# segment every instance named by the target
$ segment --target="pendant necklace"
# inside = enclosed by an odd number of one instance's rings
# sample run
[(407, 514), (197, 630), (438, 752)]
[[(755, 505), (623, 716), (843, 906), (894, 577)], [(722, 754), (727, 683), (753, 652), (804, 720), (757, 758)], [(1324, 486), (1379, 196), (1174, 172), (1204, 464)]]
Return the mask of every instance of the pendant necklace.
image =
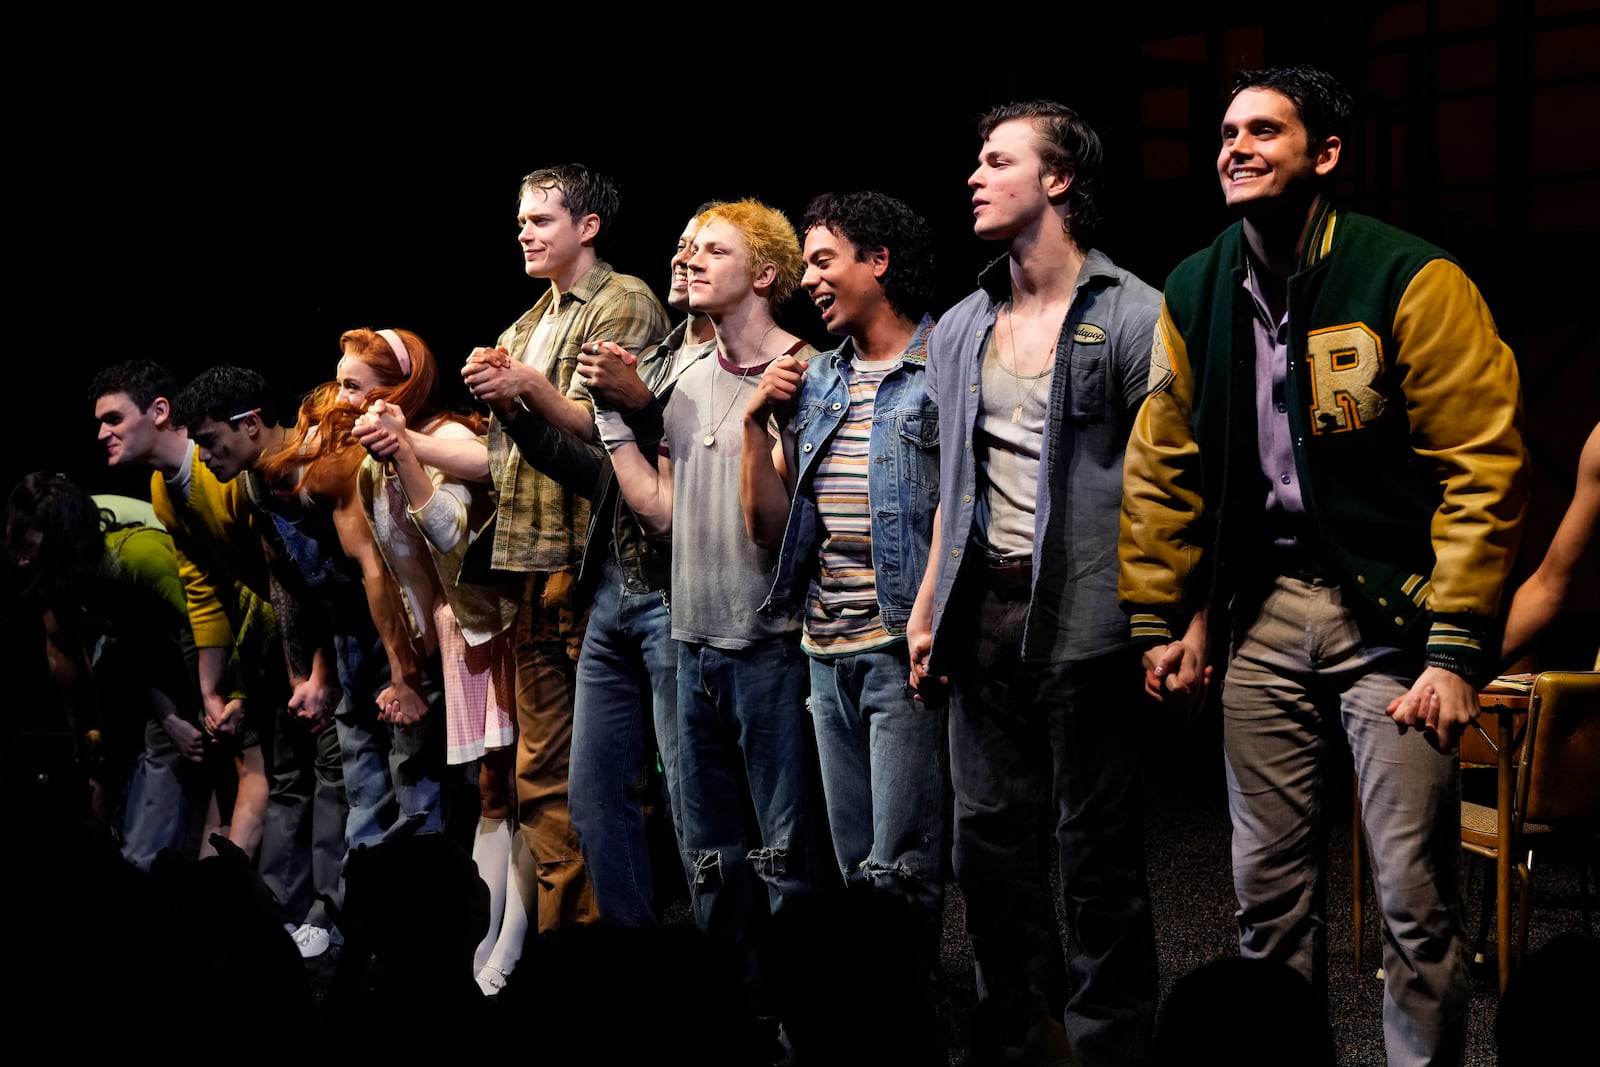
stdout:
[[(1030, 382), (1025, 395), (1022, 389), (1023, 376), (1011, 367), (1007, 367), (1002, 359), (1001, 364), (1013, 378), (1018, 397), (1010, 421), (1013, 425), (1020, 423), (1025, 404), (1030, 400), (1040, 379), (1048, 375), (1053, 364), (1054, 349), (1052, 349), (1052, 362), (1037, 374), (1029, 377)], [(1006, 310), (1006, 326), (1014, 363), (1018, 357), (1019, 352), (1015, 341), (1013, 322), (1013, 304), (1008, 300)]]
[[(736, 404), (742, 391), (741, 386), (756, 366), (760, 366), (759, 359), (766, 339), (776, 327), (775, 322), (763, 334), (757, 346), (758, 363), (742, 370), (736, 375), (738, 379), (730, 403), (716, 423), (703, 437), (703, 445), (708, 448), (715, 445), (716, 435)], [(714, 411), (716, 380), (714, 377), (712, 385), (712, 402)], [(720, 368), (721, 349), (719, 345), (718, 359)]]

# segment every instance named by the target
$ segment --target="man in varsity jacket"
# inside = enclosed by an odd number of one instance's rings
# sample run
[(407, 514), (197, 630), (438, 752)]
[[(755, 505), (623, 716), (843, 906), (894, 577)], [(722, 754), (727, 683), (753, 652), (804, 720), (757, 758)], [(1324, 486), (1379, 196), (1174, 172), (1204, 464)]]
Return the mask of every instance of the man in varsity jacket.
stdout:
[(1385, 1042), (1390, 1064), (1457, 1063), (1462, 1055), (1469, 986), (1456, 877), (1459, 811), (1456, 741), (1478, 710), (1476, 688), (1493, 675), (1501, 590), (1515, 557), (1527, 493), (1518, 369), (1477, 289), (1450, 255), (1407, 233), (1334, 207), (1327, 196), (1350, 123), (1351, 95), (1322, 70), (1294, 67), (1241, 73), (1222, 124), (1218, 169), (1225, 200), (1241, 219), (1168, 278), (1151, 361), (1151, 391), (1127, 446), (1118, 594), (1144, 652), (1147, 691), (1178, 706), (1200, 698), (1208, 678), (1208, 633), (1232, 626), (1222, 703), (1242, 955), (1287, 961), (1324, 988), (1323, 872), (1316, 821), (1323, 807), (1322, 756), (1341, 734), (1352, 754), (1384, 923)]

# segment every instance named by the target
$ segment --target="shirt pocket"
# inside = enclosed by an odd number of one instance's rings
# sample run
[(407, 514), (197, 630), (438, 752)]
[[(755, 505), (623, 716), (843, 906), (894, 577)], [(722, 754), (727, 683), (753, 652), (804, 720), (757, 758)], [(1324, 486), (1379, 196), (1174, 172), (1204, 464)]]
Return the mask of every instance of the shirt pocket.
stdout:
[(928, 412), (912, 411), (895, 415), (897, 433), (899, 474), (906, 481), (930, 492), (936, 492), (939, 478), (939, 425), (937, 416)]
[(1073, 421), (1079, 423), (1098, 423), (1106, 420), (1106, 379), (1107, 357), (1104, 351), (1087, 350), (1082, 346), (1075, 346), (1069, 357), (1070, 376), (1068, 385), (1070, 390), (1067, 409)]

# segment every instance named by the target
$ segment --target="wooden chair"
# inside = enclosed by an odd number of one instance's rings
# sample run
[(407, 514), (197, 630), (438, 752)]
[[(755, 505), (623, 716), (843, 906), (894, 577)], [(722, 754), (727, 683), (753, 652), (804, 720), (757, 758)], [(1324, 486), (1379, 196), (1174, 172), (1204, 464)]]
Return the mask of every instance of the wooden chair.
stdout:
[[(1585, 933), (1591, 930), (1592, 916), (1589, 873), (1600, 816), (1600, 671), (1544, 671), (1535, 677), (1527, 703), (1525, 724), (1514, 730), (1503, 720), (1494, 739), (1478, 724), (1463, 744), (1463, 760), (1483, 760), (1481, 742), (1487, 742), (1501, 776), (1496, 806), (1463, 802), (1460, 835), (1466, 853), (1495, 863), (1494, 905), (1500, 989), (1504, 989), (1513, 969), (1526, 953), (1528, 920), (1533, 900), (1531, 873), (1535, 851), (1546, 852), (1566, 843), (1574, 846), (1580, 860), (1579, 877)], [(1513, 716), (1515, 707), (1492, 708), (1487, 700), (1484, 711)], [(1488, 900), (1479, 941), (1486, 933)]]

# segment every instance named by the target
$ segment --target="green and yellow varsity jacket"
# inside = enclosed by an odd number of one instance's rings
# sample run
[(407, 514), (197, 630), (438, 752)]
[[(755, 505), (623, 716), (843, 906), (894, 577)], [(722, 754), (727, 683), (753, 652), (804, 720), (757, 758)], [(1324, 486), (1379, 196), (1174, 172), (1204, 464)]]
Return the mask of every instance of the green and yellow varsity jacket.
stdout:
[[(1492, 631), (1520, 537), (1528, 481), (1518, 369), (1478, 290), (1448, 253), (1375, 219), (1334, 209), (1325, 199), (1318, 207), (1297, 271), (1289, 279), (1286, 397), (1296, 466), (1308, 515), (1335, 575), (1404, 644), (1426, 643), (1427, 661), (1480, 682), (1494, 668)], [(1267, 489), (1257, 458), (1252, 325), (1242, 224), (1234, 224), (1208, 248), (1183, 261), (1169, 276), (1152, 351), (1150, 393), (1135, 422), (1126, 457), (1119, 555), (1119, 597), (1139, 644), (1170, 642), (1200, 605), (1225, 602), (1268, 546), (1263, 510)]]

